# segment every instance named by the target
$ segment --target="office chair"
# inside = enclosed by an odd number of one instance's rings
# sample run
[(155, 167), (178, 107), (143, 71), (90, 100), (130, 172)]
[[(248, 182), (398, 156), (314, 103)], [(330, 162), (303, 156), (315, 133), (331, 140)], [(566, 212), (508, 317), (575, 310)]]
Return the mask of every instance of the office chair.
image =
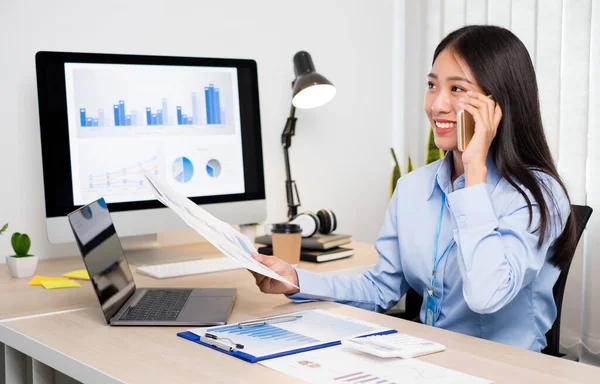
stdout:
[[(541, 353), (558, 357), (562, 357), (565, 355), (559, 352), (560, 342), (560, 329), (562, 305), (567, 278), (570, 266), (570, 265), (561, 271), (558, 279), (553, 288), (553, 294), (557, 311), (557, 316), (551, 329), (546, 333), (547, 347)], [(581, 237), (589, 219), (593, 211), (592, 207), (586, 206), (572, 205), (575, 218), (576, 228), (576, 242), (578, 243)]]
[[(558, 279), (553, 288), (553, 294), (557, 311), (557, 316), (552, 327), (546, 334), (547, 346), (542, 353), (558, 357), (565, 356), (559, 352), (561, 314), (565, 287), (570, 266), (569, 264), (560, 274)], [(423, 298), (417, 292), (410, 288), (406, 295), (405, 312), (394, 316), (413, 321), (420, 322), (419, 316)], [(593, 211), (592, 207), (586, 206), (572, 205), (576, 223), (576, 241), (578, 243)]]

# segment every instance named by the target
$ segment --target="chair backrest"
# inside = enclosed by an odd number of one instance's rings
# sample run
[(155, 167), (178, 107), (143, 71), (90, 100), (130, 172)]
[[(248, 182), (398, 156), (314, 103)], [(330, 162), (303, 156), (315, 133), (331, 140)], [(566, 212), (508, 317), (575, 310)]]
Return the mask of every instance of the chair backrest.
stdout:
[[(553, 288), (553, 294), (557, 311), (557, 316), (551, 329), (546, 333), (547, 347), (541, 353), (559, 357), (564, 356), (559, 352), (560, 344), (560, 328), (562, 308), (562, 304), (570, 265), (561, 271), (558, 279)], [(592, 207), (586, 206), (572, 205), (575, 218), (576, 228), (576, 241), (578, 243), (593, 211)]]
[(411, 288), (410, 287), (406, 294), (405, 307), (405, 311), (402, 317), (407, 320), (411, 320), (416, 322), (420, 322), (420, 317), (419, 319), (420, 314), (421, 306), (423, 302), (423, 298), (421, 295)]
[[(546, 333), (547, 347), (541, 352), (546, 354), (560, 357), (559, 347), (560, 337), (560, 326), (563, 297), (570, 265), (561, 271), (558, 279), (553, 288), (553, 294), (557, 310), (557, 316), (552, 328)], [(407, 293), (405, 305), (405, 319), (412, 319), (419, 322), (418, 318), (423, 300), (422, 296), (411, 288)], [(578, 243), (593, 211), (591, 207), (587, 206), (572, 205), (576, 224), (576, 240)]]

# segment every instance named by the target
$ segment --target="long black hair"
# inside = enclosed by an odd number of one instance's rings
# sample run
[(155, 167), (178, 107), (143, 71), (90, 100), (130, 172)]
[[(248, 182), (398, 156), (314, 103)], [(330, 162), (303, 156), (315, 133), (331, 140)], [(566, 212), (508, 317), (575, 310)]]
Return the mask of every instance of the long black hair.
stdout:
[[(527, 200), (531, 227), (532, 217), (532, 203), (520, 184), (530, 191), (540, 209), (539, 235), (538, 248), (542, 244), (551, 226), (549, 219), (550, 202), (544, 198), (544, 191), (556, 210), (555, 199), (550, 188), (537, 178), (535, 172), (542, 172), (554, 178), (561, 186), (568, 198), (568, 193), (557, 171), (544, 134), (538, 96), (538, 90), (534, 68), (526, 47), (513, 33), (506, 29), (495, 26), (472, 25), (464, 27), (452, 32), (440, 42), (434, 53), (433, 62), (444, 49), (448, 49), (459, 57), (467, 64), (477, 81), (486, 93), (493, 95), (502, 110), (502, 119), (490, 148), (492, 159), (500, 174)], [(562, 269), (569, 266), (575, 251), (577, 241), (575, 233), (574, 215), (571, 209), (565, 228), (555, 242), (555, 252), (549, 260), (552, 264)]]

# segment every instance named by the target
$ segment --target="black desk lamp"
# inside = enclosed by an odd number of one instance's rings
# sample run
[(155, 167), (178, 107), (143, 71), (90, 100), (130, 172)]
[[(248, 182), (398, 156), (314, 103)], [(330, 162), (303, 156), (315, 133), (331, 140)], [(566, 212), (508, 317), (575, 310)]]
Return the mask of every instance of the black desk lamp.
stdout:
[(296, 79), (292, 82), (293, 92), (291, 110), (282, 134), (281, 139), (284, 151), (285, 164), (286, 168), (286, 192), (288, 207), (288, 218), (291, 219), (297, 214), (298, 208), (301, 204), (297, 188), (295, 181), (291, 179), (291, 175), (288, 150), (291, 145), (291, 139), (295, 132), (295, 127), (296, 121), (295, 114), (296, 108), (303, 109), (308, 109), (318, 107), (328, 102), (335, 96), (336, 90), (334, 86), (324, 77), (316, 72), (312, 59), (309, 53), (301, 51), (295, 54), (293, 60)]

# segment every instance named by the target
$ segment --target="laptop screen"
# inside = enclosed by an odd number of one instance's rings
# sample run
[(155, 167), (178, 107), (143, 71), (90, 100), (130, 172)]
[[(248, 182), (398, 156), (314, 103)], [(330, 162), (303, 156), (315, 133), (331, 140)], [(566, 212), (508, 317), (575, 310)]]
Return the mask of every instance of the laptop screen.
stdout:
[(73, 231), (84, 262), (107, 322), (112, 318), (135, 291), (135, 285), (119, 239), (116, 233), (111, 217), (104, 199), (101, 198), (67, 215)]

